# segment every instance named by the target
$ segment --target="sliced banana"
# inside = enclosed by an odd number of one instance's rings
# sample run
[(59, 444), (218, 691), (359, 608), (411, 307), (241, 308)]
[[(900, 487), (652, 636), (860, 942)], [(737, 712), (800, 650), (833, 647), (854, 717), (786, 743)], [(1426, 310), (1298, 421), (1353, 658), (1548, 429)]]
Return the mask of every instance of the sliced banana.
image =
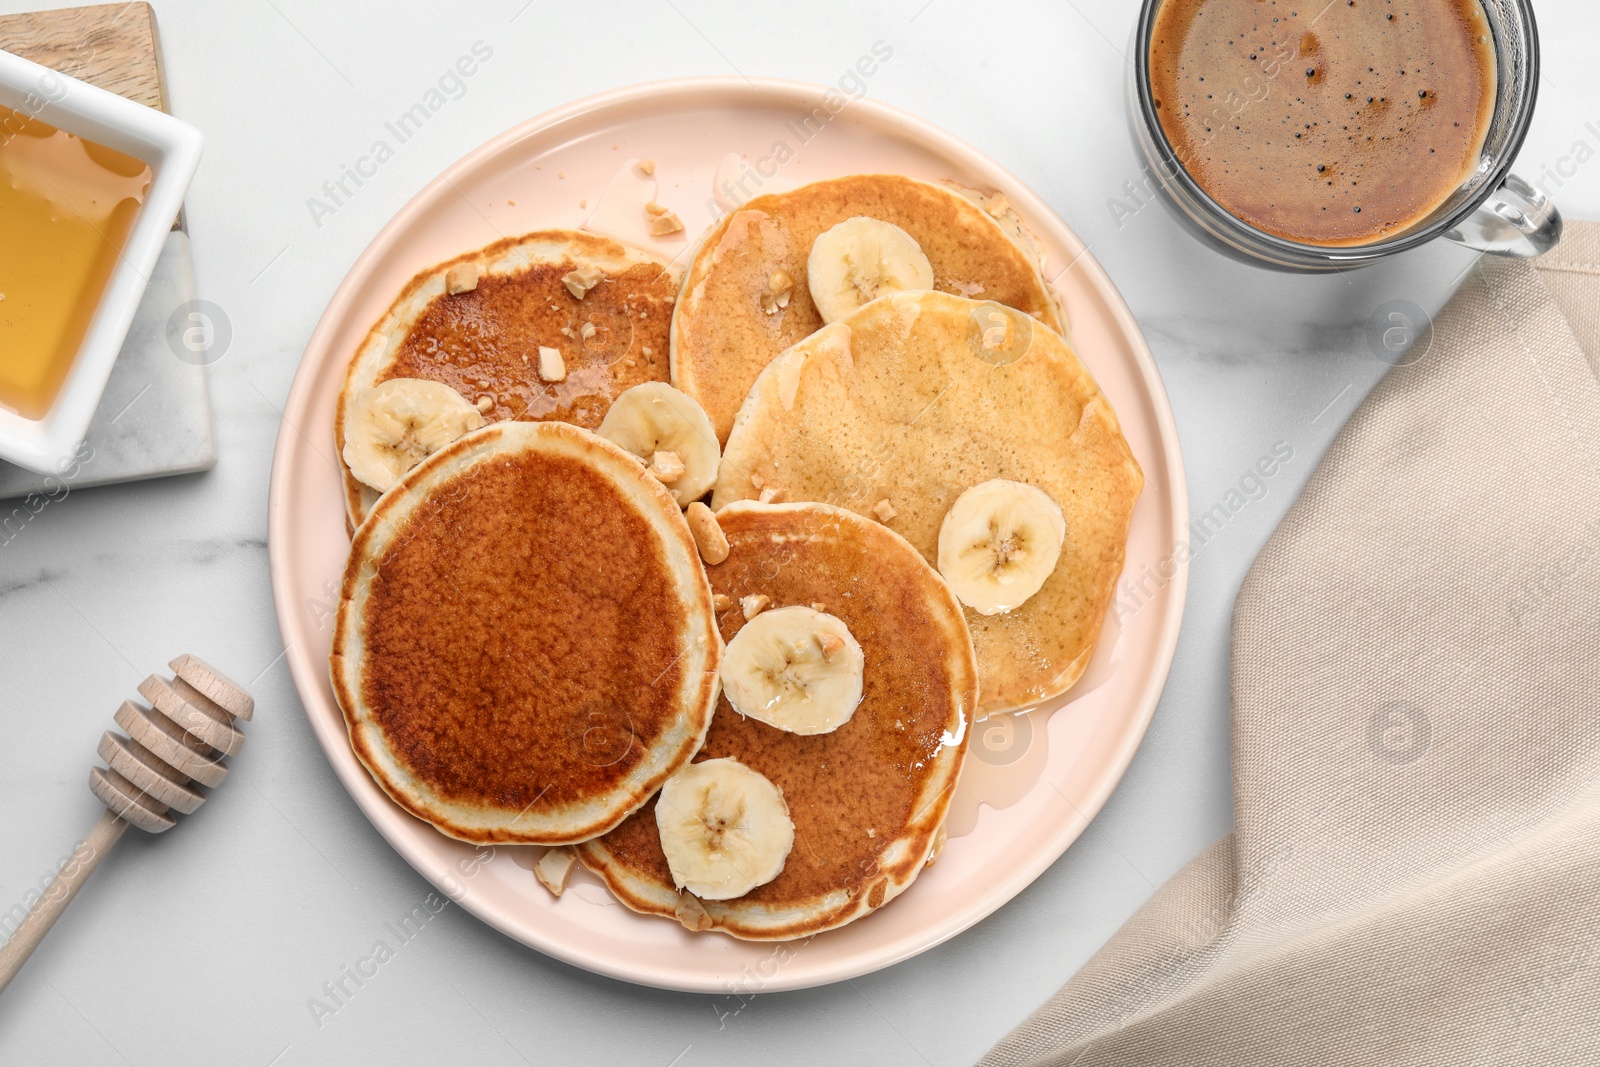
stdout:
[(857, 216), (838, 223), (815, 239), (807, 263), (809, 291), (825, 325), (844, 318), (869, 301), (892, 291), (932, 289), (934, 278), (931, 266), (916, 240), (896, 225), (866, 216)]
[(864, 662), (863, 650), (841, 619), (806, 606), (791, 606), (754, 614), (729, 643), (720, 668), (724, 692), (736, 711), (787, 732), (809, 736), (831, 732), (850, 720), (862, 698)]
[(675, 885), (704, 900), (725, 900), (739, 897), (779, 876), (794, 842), (794, 826), (781, 791), (769, 779), (731, 757), (693, 763), (663, 784), (654, 810), (661, 842)]
[(938, 569), (962, 603), (983, 615), (995, 615), (1015, 609), (1038, 591), (1055, 568), (1067, 530), (1061, 508), (1050, 496), (1033, 485), (996, 478), (971, 487), (961, 494), (946, 514), (938, 537)]
[(385, 381), (355, 397), (345, 416), (343, 458), (353, 477), (381, 493), (388, 490), (423, 459), (467, 433), (485, 425), (485, 418), (470, 401), (445, 384), (425, 379), (396, 378)]
[(624, 391), (612, 404), (596, 432), (651, 465), (657, 453), (673, 453), (683, 469), (667, 487), (682, 508), (705, 494), (714, 485), (720, 460), (720, 449), (714, 428), (701, 406), (691, 397), (664, 382), (646, 382)]

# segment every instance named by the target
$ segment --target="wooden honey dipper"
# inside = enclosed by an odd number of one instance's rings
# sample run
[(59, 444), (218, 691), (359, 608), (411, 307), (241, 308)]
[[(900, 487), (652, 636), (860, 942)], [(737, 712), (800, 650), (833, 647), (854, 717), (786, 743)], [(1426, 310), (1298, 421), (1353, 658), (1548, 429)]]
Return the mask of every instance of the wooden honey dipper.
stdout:
[(207, 797), (197, 786), (216, 787), (228, 773), (224, 760), (238, 751), (245, 738), (234, 720), (251, 718), (255, 703), (247, 691), (201, 659), (186, 654), (169, 662), (174, 678), (150, 675), (137, 688), (153, 707), (125, 700), (113, 718), (128, 735), (105, 731), (97, 750), (108, 766), (92, 768), (88, 786), (106, 809), (0, 951), (0, 993), (4, 990), (91, 874), (130, 824), (155, 834), (175, 826), (174, 813), (193, 813)]

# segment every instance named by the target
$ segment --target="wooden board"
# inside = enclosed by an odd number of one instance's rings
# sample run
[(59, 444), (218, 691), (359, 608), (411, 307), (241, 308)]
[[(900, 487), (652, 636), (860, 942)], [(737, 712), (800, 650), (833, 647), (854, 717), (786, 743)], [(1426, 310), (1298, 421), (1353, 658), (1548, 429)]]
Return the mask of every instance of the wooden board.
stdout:
[(0, 49), (160, 110), (168, 108), (155, 15), (148, 2), (106, 4), (0, 16)]

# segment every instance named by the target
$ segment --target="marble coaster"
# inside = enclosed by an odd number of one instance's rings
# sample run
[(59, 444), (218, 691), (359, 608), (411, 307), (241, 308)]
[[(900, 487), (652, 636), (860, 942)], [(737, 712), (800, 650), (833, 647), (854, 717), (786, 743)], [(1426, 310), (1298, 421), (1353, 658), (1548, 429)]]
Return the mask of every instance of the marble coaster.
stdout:
[(206, 470), (216, 465), (216, 448), (204, 362), (208, 352), (219, 356), (225, 347), (198, 343), (202, 338), (192, 331), (213, 329), (197, 306), (189, 241), (185, 231), (174, 229), (168, 237), (77, 458), (56, 475), (39, 474), (0, 461), (0, 500), (34, 493), (59, 493), (64, 483), (76, 488)]

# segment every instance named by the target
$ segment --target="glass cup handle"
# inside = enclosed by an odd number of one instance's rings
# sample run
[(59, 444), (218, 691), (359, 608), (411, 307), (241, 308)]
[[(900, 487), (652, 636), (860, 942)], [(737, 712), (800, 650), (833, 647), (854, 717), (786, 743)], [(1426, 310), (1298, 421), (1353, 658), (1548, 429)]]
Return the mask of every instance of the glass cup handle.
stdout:
[(1563, 227), (1561, 215), (1549, 197), (1514, 174), (1507, 174), (1502, 184), (1469, 216), (1458, 225), (1444, 234), (1446, 238), (1472, 248), (1498, 255), (1523, 258), (1541, 255), (1559, 243)]

